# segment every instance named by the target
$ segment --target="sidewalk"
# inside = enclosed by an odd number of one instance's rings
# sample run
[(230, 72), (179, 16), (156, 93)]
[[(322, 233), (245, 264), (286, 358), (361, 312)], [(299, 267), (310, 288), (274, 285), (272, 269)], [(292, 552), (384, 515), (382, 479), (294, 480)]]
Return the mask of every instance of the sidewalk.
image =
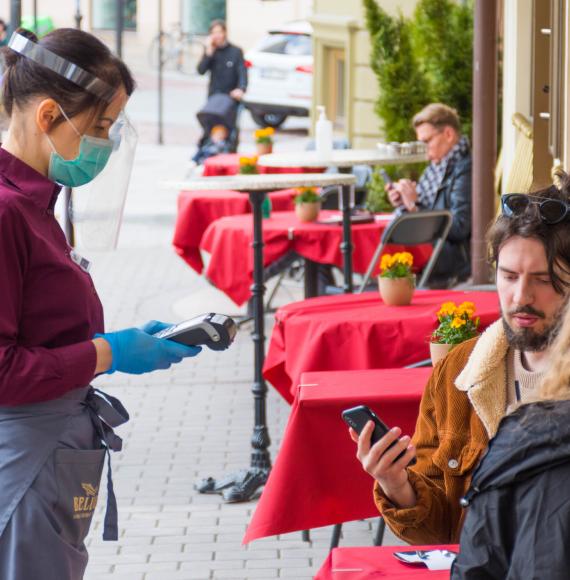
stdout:
[[(253, 351), (248, 328), (241, 330), (232, 348), (222, 353), (207, 351), (171, 369), (139, 377), (119, 374), (97, 379), (94, 384), (120, 398), (131, 413), (131, 421), (117, 432), (124, 438), (124, 451), (113, 456), (113, 471), (119, 506), (120, 542), (101, 542), (102, 512), (106, 497), (104, 478), (99, 506), (89, 539), (90, 562), (85, 580), (168, 580), (224, 578), (294, 578), (300, 580), (311, 578), (327, 554), (331, 529), (321, 529), (311, 532), (312, 543), (302, 543), (300, 533), (258, 541), (246, 548), (240, 543), (256, 502), (226, 506), (219, 496), (200, 495), (192, 489), (195, 480), (248, 466), (253, 415), (251, 388)], [(96, 255), (84, 252), (94, 262), (93, 275), (106, 311), (106, 323), (109, 330), (140, 324), (150, 319), (177, 321), (183, 317), (215, 309), (213, 305), (229, 303), (179, 259), (170, 247), (176, 208), (176, 192), (158, 190), (157, 181), (182, 178), (187, 151), (186, 147), (144, 145), (139, 146), (119, 248), (115, 253)], [(269, 386), (268, 413), (274, 458), (289, 414), (289, 407)], [(348, 523), (341, 545), (371, 545), (373, 521)], [(271, 332), (272, 318), (267, 316), (268, 336)], [(394, 537), (387, 534), (386, 543), (393, 543)]]

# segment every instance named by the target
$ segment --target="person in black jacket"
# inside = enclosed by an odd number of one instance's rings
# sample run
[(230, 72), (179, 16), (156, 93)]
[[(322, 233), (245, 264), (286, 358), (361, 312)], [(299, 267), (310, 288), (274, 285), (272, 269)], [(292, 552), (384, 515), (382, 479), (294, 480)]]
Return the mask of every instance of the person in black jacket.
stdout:
[(471, 154), (468, 139), (461, 134), (459, 117), (456, 110), (444, 104), (432, 103), (414, 116), (413, 123), (418, 140), (425, 143), (430, 164), (423, 173), (418, 183), (405, 179), (386, 186), (389, 200), (396, 209), (397, 213), (427, 210), (449, 210), (453, 217), (452, 225), (440, 256), (434, 268), (429, 284), (432, 288), (447, 288), (470, 277), (471, 199)]
[(237, 102), (241, 101), (247, 88), (247, 71), (242, 50), (227, 41), (227, 30), (225, 22), (220, 20), (215, 20), (210, 25), (207, 43), (204, 54), (197, 68), (200, 75), (210, 72), (210, 78), (208, 96), (218, 93), (228, 94)]
[(451, 580), (567, 580), (570, 576), (570, 478), (570, 347), (570, 308), (567, 307), (558, 336), (553, 345), (550, 367), (539, 392), (538, 401), (523, 405), (502, 420), (496, 437), (491, 440), (487, 453), (474, 474), (470, 488), (461, 503), (465, 507), (469, 506), (461, 536), (460, 553), (452, 569)]

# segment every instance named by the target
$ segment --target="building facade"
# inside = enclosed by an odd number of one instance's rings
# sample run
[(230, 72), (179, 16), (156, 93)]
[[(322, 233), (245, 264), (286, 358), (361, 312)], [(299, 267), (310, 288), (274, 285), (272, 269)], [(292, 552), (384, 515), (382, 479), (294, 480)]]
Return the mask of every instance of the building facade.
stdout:
[[(360, 0), (351, 1), (341, 0), (314, 0), (314, 13), (311, 19), (314, 31), (314, 85), (313, 118), (318, 105), (325, 104), (330, 118), (334, 121), (336, 134), (346, 136), (353, 147), (373, 147), (382, 136), (380, 121), (373, 108), (378, 95), (378, 82), (370, 66), (370, 36), (365, 26), (363, 6)], [(388, 12), (394, 14), (400, 11), (407, 16), (411, 15), (416, 4), (416, 0), (379, 0), (379, 4)]]
[[(162, 15), (164, 28), (168, 29), (180, 24), (183, 30), (205, 35), (210, 21), (217, 18), (226, 19), (233, 41), (247, 50), (253, 46), (263, 35), (271, 27), (288, 21), (307, 18), (311, 13), (313, 0), (162, 0)], [(116, 24), (116, 0), (36, 0), (37, 13), (40, 18), (50, 17), (56, 27), (75, 27), (75, 15), (78, 9), (82, 16), (82, 25), (84, 29), (102, 34), (111, 33)], [(150, 44), (153, 38), (157, 35), (159, 0), (124, 0), (125, 43), (142, 47)], [(31, 19), (34, 4), (33, 0), (22, 0), (22, 16)], [(0, 17), (10, 20), (10, 0), (0, 0)]]
[(569, 99), (570, 57), (568, 26), (570, 16), (568, 0), (504, 0), (504, 21), (503, 96), (502, 136), (504, 174), (508, 176), (511, 171), (517, 171), (517, 144), (521, 137), (520, 132), (512, 122), (513, 115), (519, 113), (528, 120), (532, 129), (532, 188), (542, 187), (552, 182), (553, 173), (558, 169), (568, 170), (570, 159), (570, 116), (568, 112)]

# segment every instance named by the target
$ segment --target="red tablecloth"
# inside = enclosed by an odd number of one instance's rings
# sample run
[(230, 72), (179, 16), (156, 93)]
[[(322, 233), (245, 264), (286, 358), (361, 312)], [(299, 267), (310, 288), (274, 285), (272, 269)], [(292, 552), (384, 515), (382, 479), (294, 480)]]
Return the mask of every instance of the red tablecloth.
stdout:
[[(251, 213), (251, 206), (247, 194), (229, 190), (219, 191), (181, 191), (178, 198), (178, 212), (173, 243), (177, 253), (198, 273), (202, 272), (203, 264), (199, 249), (203, 234), (211, 223), (222, 217)], [(298, 192), (295, 188), (273, 192), (269, 194), (274, 211), (291, 211), (295, 208), (293, 199)]]
[[(224, 292), (238, 305), (245, 303), (251, 295), (250, 289), (253, 279), (253, 256), (249, 249), (252, 241), (252, 215), (239, 215), (220, 219), (211, 224), (203, 236), (201, 247), (212, 255), (205, 275), (216, 287)], [(342, 239), (342, 227), (338, 225), (326, 225), (318, 223), (303, 223), (297, 219), (294, 212), (273, 212), (270, 219), (263, 220), (264, 258), (264, 267), (291, 251), (295, 251), (302, 256), (315, 262), (335, 265), (342, 268), (343, 261), (340, 246)], [(373, 223), (352, 225), (353, 257), (353, 267), (355, 272), (364, 273), (367, 268), (384, 230), (389, 222), (389, 216), (378, 216), (378, 220)], [(431, 245), (408, 248), (414, 256), (414, 262), (420, 270), (427, 262), (431, 253)], [(404, 246), (387, 246), (386, 252), (403, 251)], [(322, 211), (321, 219), (340, 213), (332, 211)]]
[(360, 404), (366, 404), (376, 412), (388, 426), (400, 426), (405, 434), (413, 434), (423, 391), (432, 369), (393, 369), (304, 373), (276, 461), (243, 541), (248, 542), (258, 538), (370, 517), (379, 514), (372, 497), (373, 481), (363, 470), (355, 456), (356, 448), (341, 417), (342, 410)]
[[(204, 176), (213, 176), (236, 175), (239, 169), (239, 158), (243, 155), (237, 154), (220, 154), (206, 159), (204, 163)], [(281, 168), (265, 167), (260, 165), (258, 168), (259, 173), (265, 174), (274, 173), (298, 173), (319, 172), (314, 168), (307, 168), (297, 167)]]
[[(378, 578), (409, 580), (449, 580), (451, 571), (430, 571), (424, 566), (408, 565), (396, 559), (392, 553), (408, 550), (405, 546), (383, 546), (381, 547), (359, 547), (335, 548), (328, 556), (323, 565), (315, 577), (315, 580), (369, 580), (373, 578)], [(416, 546), (412, 549), (428, 550), (440, 549), (458, 552), (459, 545)]]
[(320, 297), (286, 305), (277, 311), (275, 324), (264, 366), (264, 377), (291, 403), (302, 372), (312, 371), (387, 368), (398, 368), (429, 358), (428, 338), (437, 325), (436, 313), (443, 302), (450, 301), (456, 302), (471, 301), (475, 303), (477, 314), (481, 320), (481, 331), (500, 317), (500, 312), (497, 294), (493, 292), (465, 292), (443, 290), (439, 291), (416, 291), (411, 306), (391, 307), (384, 305), (378, 294), (370, 292), (358, 295), (348, 295)]

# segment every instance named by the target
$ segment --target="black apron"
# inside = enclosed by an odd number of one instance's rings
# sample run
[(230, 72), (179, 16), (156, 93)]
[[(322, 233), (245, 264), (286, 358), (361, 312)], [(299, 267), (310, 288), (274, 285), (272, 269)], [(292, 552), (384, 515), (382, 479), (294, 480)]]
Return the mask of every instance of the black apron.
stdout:
[(12, 407), (0, 407), (0, 488), (2, 492), (0, 504), (0, 580), (81, 580), (88, 562), (88, 554), (84, 543), (97, 502), (104, 459), (108, 457), (107, 500), (103, 540), (116, 540), (118, 536), (116, 499), (113, 490), (110, 462), (110, 450), (117, 451), (121, 449), (121, 439), (113, 433), (112, 428), (128, 421), (128, 414), (118, 400), (90, 387), (72, 391), (62, 398), (48, 402)]

